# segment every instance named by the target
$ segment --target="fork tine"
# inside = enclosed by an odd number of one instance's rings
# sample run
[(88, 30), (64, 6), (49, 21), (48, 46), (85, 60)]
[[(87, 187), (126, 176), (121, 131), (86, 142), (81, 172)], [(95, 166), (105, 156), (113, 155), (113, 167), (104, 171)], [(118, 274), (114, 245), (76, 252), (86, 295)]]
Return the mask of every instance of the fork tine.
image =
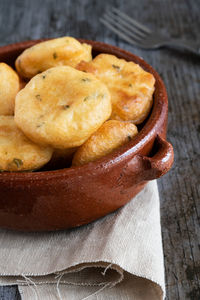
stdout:
[(140, 37), (143, 38), (148, 34), (146, 33), (145, 33), (139, 29), (139, 30), (134, 26), (132, 25), (127, 21), (123, 19), (119, 16), (115, 14), (111, 11), (107, 11), (107, 15), (111, 16), (109, 17), (114, 19), (116, 19), (114, 20), (118, 23), (116, 24), (124, 25), (125, 27), (133, 32)]
[(138, 46), (139, 44), (133, 39), (128, 37), (128, 36), (117, 29), (116, 28), (115, 26), (111, 24), (106, 20), (102, 18), (100, 18), (100, 21), (107, 27), (112, 31), (122, 38), (129, 43), (133, 45)]
[(140, 42), (141, 43), (143, 38), (140, 36), (129, 31), (127, 31), (127, 29), (123, 26), (125, 25), (120, 25), (120, 24), (116, 22), (116, 20), (112, 18), (112, 17), (107, 14), (104, 14), (104, 20), (108, 21), (106, 22), (114, 26), (118, 31), (118, 36), (120, 31), (121, 33), (122, 31), (122, 33), (136, 42)]
[(131, 23), (131, 24), (135, 26), (139, 29), (143, 30), (145, 33), (149, 33), (150, 35), (151, 31), (151, 30), (148, 29), (148, 28), (137, 21), (133, 19), (127, 15), (116, 8), (113, 7), (112, 9), (115, 13)]

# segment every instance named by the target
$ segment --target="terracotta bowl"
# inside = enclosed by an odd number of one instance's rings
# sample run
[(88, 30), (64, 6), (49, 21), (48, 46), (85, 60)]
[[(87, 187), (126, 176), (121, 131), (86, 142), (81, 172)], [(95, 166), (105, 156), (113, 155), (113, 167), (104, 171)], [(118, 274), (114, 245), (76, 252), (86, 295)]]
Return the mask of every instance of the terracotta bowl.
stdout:
[[(155, 70), (142, 59), (134, 55), (119, 48), (99, 42), (84, 40), (79, 41), (92, 44), (94, 56), (101, 52), (115, 55), (126, 60), (135, 62), (154, 75), (156, 81), (153, 108), (147, 121), (141, 126), (139, 134), (132, 140), (112, 153), (94, 162), (78, 167), (63, 168), (55, 170), (20, 173), (0, 173), (0, 227), (24, 231), (47, 231), (64, 229), (78, 226), (88, 223), (116, 210), (128, 202), (139, 192), (140, 192), (147, 182), (163, 175), (171, 168), (173, 161), (173, 149), (169, 142), (165, 141), (166, 133), (168, 106), (167, 93), (162, 80)], [(5, 62), (13, 66), (16, 58), (23, 50), (39, 42), (38, 40), (19, 43), (6, 46), (0, 48), (0, 61)]]

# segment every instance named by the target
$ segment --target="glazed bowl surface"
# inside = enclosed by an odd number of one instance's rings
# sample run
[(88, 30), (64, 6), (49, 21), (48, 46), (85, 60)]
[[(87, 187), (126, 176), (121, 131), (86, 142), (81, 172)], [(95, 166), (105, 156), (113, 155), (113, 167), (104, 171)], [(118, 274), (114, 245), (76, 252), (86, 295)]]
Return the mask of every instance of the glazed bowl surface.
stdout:
[[(73, 167), (67, 168), (64, 166), (57, 170), (41, 170), (36, 172), (14, 173), (0, 173), (0, 227), (24, 231), (46, 231), (59, 230), (79, 226), (88, 223), (116, 210), (128, 202), (139, 192), (140, 192), (147, 182), (163, 175), (171, 168), (173, 161), (173, 149), (170, 143), (166, 141), (168, 102), (166, 90), (163, 82), (157, 72), (142, 59), (129, 52), (123, 50), (117, 47), (100, 42), (84, 40), (79, 40), (92, 45), (94, 56), (100, 53), (107, 53), (115, 55), (120, 58), (137, 63), (147, 71), (153, 74), (156, 80), (155, 87), (153, 108), (148, 118), (140, 128), (139, 134), (134, 139), (110, 154), (94, 162), (89, 163), (79, 167)], [(13, 66), (16, 58), (23, 50), (41, 41), (41, 40), (18, 43), (6, 46), (0, 48), (0, 61), (5, 62)]]

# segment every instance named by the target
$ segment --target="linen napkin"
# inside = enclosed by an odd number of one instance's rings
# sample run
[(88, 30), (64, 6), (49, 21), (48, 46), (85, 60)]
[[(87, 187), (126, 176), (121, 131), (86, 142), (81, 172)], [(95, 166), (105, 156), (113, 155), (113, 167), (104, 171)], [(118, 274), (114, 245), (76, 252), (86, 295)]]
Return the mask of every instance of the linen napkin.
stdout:
[(44, 300), (65, 299), (74, 300), (87, 299), (110, 300), (159, 300), (164, 298), (165, 291), (163, 257), (160, 221), (159, 198), (156, 180), (148, 183), (142, 191), (126, 205), (115, 212), (90, 224), (74, 229), (56, 232), (44, 233), (20, 233), (0, 229), (0, 285), (8, 285), (17, 284), (23, 300), (40, 299)]

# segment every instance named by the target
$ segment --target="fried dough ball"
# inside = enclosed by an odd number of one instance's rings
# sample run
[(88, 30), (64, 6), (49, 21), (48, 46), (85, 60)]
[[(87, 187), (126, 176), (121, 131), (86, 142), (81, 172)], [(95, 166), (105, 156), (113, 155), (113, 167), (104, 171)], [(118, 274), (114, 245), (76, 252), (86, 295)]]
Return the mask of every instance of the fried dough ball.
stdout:
[(0, 168), (1, 172), (4, 171), (22, 171), (33, 170), (38, 169), (47, 163), (51, 158), (53, 150), (50, 148), (40, 146), (34, 143), (27, 138), (20, 129), (18, 129), (14, 121), (14, 116), (0, 116)]
[(31, 78), (35, 75), (55, 66), (68, 65), (74, 68), (81, 60), (85, 61), (89, 61), (92, 59), (91, 52), (91, 46), (87, 44), (82, 44), (74, 38), (70, 37), (62, 37), (39, 43), (23, 51), (23, 52), (17, 59), (15, 64), (18, 72), (22, 77), (27, 78)]
[(110, 116), (111, 110), (110, 94), (106, 86), (91, 74), (82, 72), (68, 66), (60, 66), (48, 70), (38, 75), (31, 79), (24, 89), (19, 92), (16, 98), (15, 115), (15, 120), (20, 129), (32, 140), (39, 144), (52, 146), (54, 148), (65, 149), (79, 146), (85, 142), (93, 132), (97, 130)]
[(8, 65), (4, 63), (0, 63), (0, 115), (13, 115), (14, 113), (15, 97), (20, 88), (19, 78), (16, 72)]
[(108, 120), (75, 152), (72, 163), (73, 166), (83, 165), (84, 164), (93, 161), (110, 153), (117, 148), (131, 140), (138, 132), (137, 127), (133, 124), (131, 122), (127, 122), (115, 120)]
[(154, 79), (153, 75), (143, 70), (139, 65), (132, 62), (128, 62), (123, 59), (120, 59), (115, 56), (107, 54), (100, 54), (94, 58), (92, 62), (81, 62), (77, 67), (77, 69), (87, 72), (93, 73), (96, 77), (106, 84), (110, 92), (111, 96), (112, 108), (112, 112), (111, 119), (126, 120), (132, 120), (134, 124), (139, 124), (143, 122), (148, 115), (150, 111), (152, 105), (155, 79)]

